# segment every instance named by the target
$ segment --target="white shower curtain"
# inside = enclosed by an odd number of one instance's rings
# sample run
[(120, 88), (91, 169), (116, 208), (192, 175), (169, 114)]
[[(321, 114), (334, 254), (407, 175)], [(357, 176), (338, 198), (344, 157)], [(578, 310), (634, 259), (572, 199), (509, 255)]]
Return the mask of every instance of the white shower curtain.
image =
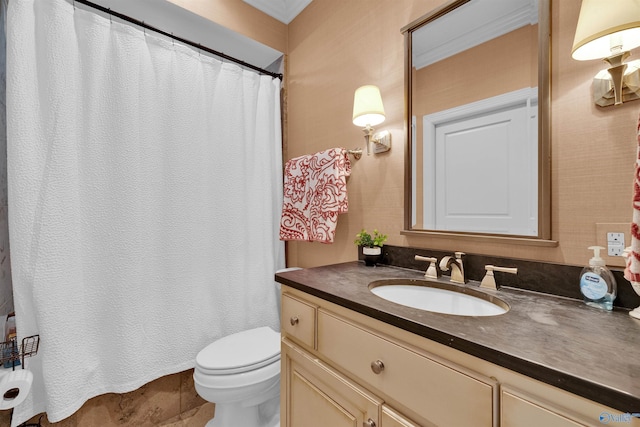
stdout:
[(206, 56), (197, 51), (83, 10), (61, 0), (11, 0), (9, 5), (7, 58), (8, 167), (10, 238), (18, 337), (40, 333), (40, 352), (26, 364), (35, 374), (34, 387), (27, 401), (14, 410), (13, 426), (44, 410), (53, 423), (72, 414), (89, 398), (105, 392), (128, 392), (156, 378), (193, 367), (196, 353), (214, 339), (237, 331), (265, 325), (278, 329), (277, 297), (273, 279), (275, 270), (284, 266), (284, 248), (278, 237), (282, 190), (279, 81)]

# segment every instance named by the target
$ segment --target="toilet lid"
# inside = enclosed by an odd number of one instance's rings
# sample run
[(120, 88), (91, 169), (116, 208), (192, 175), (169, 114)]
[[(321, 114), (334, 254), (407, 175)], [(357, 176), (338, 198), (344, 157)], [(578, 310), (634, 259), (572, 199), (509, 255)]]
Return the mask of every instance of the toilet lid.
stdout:
[(272, 363), (280, 359), (280, 334), (267, 327), (260, 327), (226, 336), (210, 344), (198, 353), (196, 357), (196, 364), (199, 369), (206, 372), (222, 374), (229, 374), (253, 370)]

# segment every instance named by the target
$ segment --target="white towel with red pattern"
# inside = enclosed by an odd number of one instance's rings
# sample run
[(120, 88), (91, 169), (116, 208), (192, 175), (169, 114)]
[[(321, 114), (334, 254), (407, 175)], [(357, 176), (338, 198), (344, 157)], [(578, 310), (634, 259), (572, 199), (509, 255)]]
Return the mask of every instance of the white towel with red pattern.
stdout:
[(280, 240), (315, 241), (325, 243), (332, 243), (334, 239), (338, 215), (348, 211), (348, 202), (346, 180), (350, 174), (351, 166), (346, 148), (333, 148), (310, 155), (305, 155), (291, 159), (285, 164), (283, 206), (280, 227)]
[(637, 137), (638, 145), (635, 165), (633, 203), (633, 212), (631, 228), (631, 249), (627, 248), (627, 263), (624, 274), (624, 277), (631, 282), (640, 282), (640, 119), (639, 117), (637, 128)]
[[(637, 140), (638, 144), (634, 172), (633, 211), (631, 230), (631, 246), (625, 249), (624, 254), (627, 260), (624, 276), (631, 284), (635, 292), (640, 296), (640, 118), (639, 116), (637, 128)], [(640, 320), (640, 307), (638, 307), (628, 313), (629, 315)]]

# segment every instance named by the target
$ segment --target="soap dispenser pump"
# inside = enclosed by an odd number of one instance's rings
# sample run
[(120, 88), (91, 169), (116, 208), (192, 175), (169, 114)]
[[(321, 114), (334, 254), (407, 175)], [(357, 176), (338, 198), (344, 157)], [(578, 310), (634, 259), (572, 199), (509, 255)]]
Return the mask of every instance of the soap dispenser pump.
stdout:
[(613, 303), (617, 294), (617, 285), (614, 277), (610, 270), (606, 267), (606, 263), (600, 256), (600, 251), (606, 249), (599, 246), (592, 246), (587, 249), (594, 250), (594, 255), (590, 260), (588, 266), (582, 269), (580, 280), (580, 289), (586, 305), (610, 311), (613, 309)]

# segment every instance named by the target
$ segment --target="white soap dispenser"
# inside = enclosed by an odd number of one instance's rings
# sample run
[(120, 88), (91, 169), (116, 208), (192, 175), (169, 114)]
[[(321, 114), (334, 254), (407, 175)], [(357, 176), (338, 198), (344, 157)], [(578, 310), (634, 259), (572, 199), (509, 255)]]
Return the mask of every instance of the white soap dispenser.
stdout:
[(617, 285), (614, 277), (610, 270), (606, 267), (606, 263), (600, 256), (600, 250), (606, 249), (599, 246), (592, 246), (587, 249), (594, 250), (594, 255), (589, 262), (589, 266), (583, 268), (580, 277), (580, 290), (583, 295), (585, 303), (590, 306), (606, 310), (612, 310), (614, 301), (617, 294)]

